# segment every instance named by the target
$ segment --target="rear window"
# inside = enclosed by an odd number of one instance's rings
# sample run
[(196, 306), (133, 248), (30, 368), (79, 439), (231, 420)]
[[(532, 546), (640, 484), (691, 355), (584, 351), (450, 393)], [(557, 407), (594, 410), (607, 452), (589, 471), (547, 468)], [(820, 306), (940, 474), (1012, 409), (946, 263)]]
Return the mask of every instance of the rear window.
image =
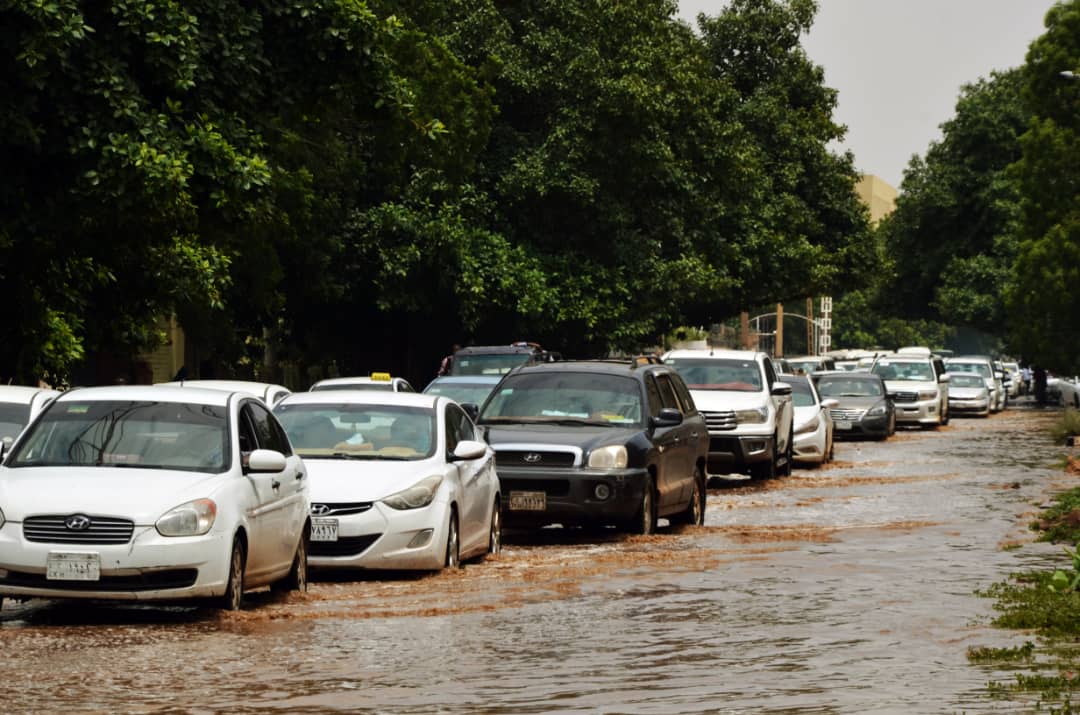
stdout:
[(756, 361), (752, 360), (709, 358), (669, 358), (663, 363), (677, 370), (690, 390), (707, 390), (749, 392), (760, 392), (763, 388), (762, 372)]

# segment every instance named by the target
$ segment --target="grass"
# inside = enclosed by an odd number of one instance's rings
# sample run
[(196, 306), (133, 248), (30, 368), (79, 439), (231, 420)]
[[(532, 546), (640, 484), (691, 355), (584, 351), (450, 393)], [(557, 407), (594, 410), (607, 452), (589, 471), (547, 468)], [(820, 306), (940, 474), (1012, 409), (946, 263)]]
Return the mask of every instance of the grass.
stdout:
[(1050, 428), (1051, 435), (1055, 443), (1064, 444), (1067, 437), (1071, 435), (1080, 435), (1080, 410), (1072, 408), (1067, 408), (1060, 419)]
[(1038, 537), (1040, 541), (1075, 544), (1080, 541), (1080, 488), (1074, 488), (1056, 496), (1054, 505), (1045, 511), (1039, 520), (1031, 524), (1031, 530), (1044, 532)]
[(969, 647), (967, 657), (970, 662), (983, 664), (998, 663), (1030, 662), (1033, 658), (1035, 643), (1028, 641), (1021, 646), (1008, 648), (976, 647)]

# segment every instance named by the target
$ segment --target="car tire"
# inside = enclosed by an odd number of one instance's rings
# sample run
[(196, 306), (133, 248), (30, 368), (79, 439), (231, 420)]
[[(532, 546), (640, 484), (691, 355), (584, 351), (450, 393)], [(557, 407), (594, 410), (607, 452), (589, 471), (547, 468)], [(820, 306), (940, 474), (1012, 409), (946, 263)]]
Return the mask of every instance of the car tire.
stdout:
[(244, 586), (244, 567), (245, 555), (242, 541), (234, 536), (230, 557), (228, 577), (225, 592), (218, 600), (218, 605), (222, 610), (231, 611), (239, 611), (242, 605)]
[(793, 431), (789, 435), (785, 455), (785, 461), (784, 465), (776, 470), (778, 475), (783, 476), (791, 476), (793, 470), (794, 454), (794, 448), (793, 444), (794, 440)]
[(444, 560), (444, 568), (451, 569), (457, 569), (461, 567), (460, 554), (460, 540), (456, 508), (451, 510), (447, 536), (447, 542)]
[(951, 416), (949, 412), (947, 406), (941, 414), (942, 414), (940, 421), (940, 426), (948, 426)]
[(308, 562), (307, 533), (309, 533), (309, 527), (305, 527), (305, 533), (301, 536), (295, 552), (293, 561), (287, 576), (271, 585), (271, 590), (280, 593), (296, 591), (301, 592), (307, 591), (308, 583)]
[(693, 487), (690, 501), (686, 509), (671, 517), (670, 521), (674, 524), (678, 524), (700, 526), (704, 524), (704, 520), (706, 508), (706, 482), (700, 467), (695, 467), (693, 478)]
[(501, 513), (501, 507), (498, 497), (493, 502), (491, 522), (489, 530), (489, 542), (486, 554), (497, 554), (501, 552), (501, 532), (502, 528)]
[(774, 439), (772, 453), (767, 461), (754, 464), (751, 464), (749, 470), (751, 478), (760, 480), (767, 479), (771, 479), (776, 477), (776, 465), (777, 459), (775, 437)]
[(638, 510), (632, 521), (630, 530), (635, 534), (648, 535), (655, 533), (658, 519), (653, 477), (649, 476), (646, 480)]

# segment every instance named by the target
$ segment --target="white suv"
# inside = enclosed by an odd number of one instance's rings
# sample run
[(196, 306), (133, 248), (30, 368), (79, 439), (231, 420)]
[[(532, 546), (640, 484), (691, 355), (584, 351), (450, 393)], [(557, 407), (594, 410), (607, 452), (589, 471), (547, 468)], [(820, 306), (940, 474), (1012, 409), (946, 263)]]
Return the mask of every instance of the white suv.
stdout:
[(779, 381), (771, 359), (761, 351), (711, 350), (674, 350), (663, 356), (663, 362), (674, 368), (685, 381), (698, 408), (705, 417), (710, 439), (706, 470), (709, 477), (739, 472), (762, 478), (791, 473), (793, 449), (793, 405), (790, 385)]
[(942, 358), (936, 355), (898, 354), (876, 358), (871, 372), (880, 376), (885, 383), (887, 391), (893, 402), (897, 424), (916, 424), (925, 428), (948, 424), (948, 386), (949, 376)]

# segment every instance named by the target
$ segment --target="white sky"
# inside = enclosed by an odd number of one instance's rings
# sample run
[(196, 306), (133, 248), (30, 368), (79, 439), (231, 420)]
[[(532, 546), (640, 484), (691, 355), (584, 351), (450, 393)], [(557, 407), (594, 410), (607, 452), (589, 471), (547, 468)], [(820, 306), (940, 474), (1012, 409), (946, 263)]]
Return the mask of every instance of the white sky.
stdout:
[[(858, 171), (877, 175), (898, 189), (904, 169), (913, 154), (924, 155), (930, 143), (941, 138), (939, 125), (952, 117), (961, 86), (987, 76), (990, 72), (1022, 65), (1029, 43), (1043, 33), (1043, 18), (1055, 0), (818, 0), (819, 9), (812, 28), (802, 42), (811, 60), (825, 68), (826, 84), (839, 91), (835, 119), (849, 128), (845, 142), (838, 148), (852, 150)], [(715, 14), (726, 4), (723, 0), (680, 0), (680, 16), (693, 25), (697, 13)]]

